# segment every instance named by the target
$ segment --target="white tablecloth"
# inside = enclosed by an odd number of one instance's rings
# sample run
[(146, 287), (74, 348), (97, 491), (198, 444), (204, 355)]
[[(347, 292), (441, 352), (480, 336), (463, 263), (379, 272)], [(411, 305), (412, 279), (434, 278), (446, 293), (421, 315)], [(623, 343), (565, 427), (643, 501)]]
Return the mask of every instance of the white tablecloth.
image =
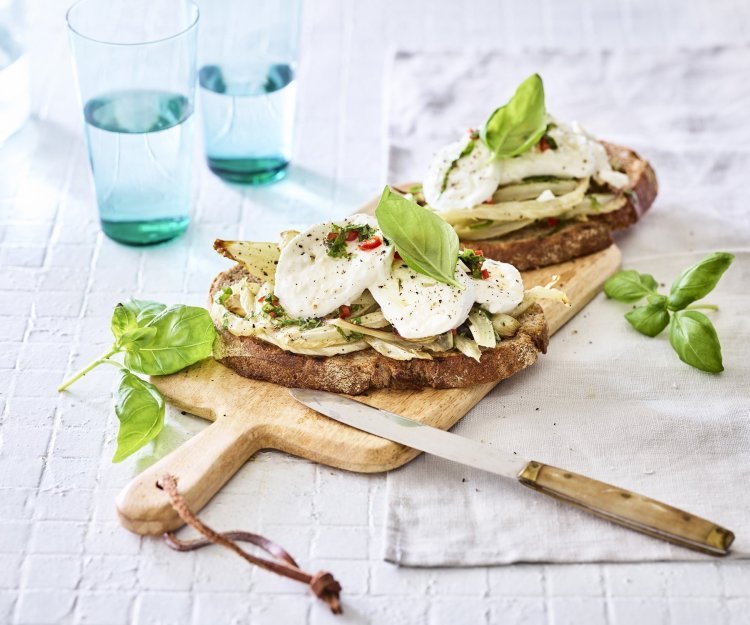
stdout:
[[(722, 341), (726, 371), (720, 375), (705, 374), (681, 363), (669, 345), (666, 332), (653, 340), (637, 333), (622, 318), (627, 306), (598, 297), (552, 339), (548, 353), (534, 367), (502, 383), (455, 427), (455, 433), (653, 496), (730, 527), (737, 535), (733, 557), (750, 557), (750, 519), (746, 486), (750, 477), (750, 362), (746, 356), (749, 342), (750, 223), (745, 190), (750, 159), (750, 126), (742, 120), (750, 104), (750, 88), (746, 79), (750, 50), (720, 49), (674, 53), (544, 53), (397, 54), (390, 81), (390, 181), (420, 179), (433, 148), (480, 124), (494, 108), (506, 100), (523, 78), (536, 70), (545, 80), (548, 110), (563, 120), (579, 119), (595, 135), (635, 148), (653, 163), (660, 181), (660, 196), (643, 222), (618, 239), (626, 267), (651, 273), (667, 288), (682, 269), (715, 249), (736, 252), (737, 260), (708, 300), (721, 305), (719, 313), (710, 313)], [(624, 530), (499, 478), (433, 457), (422, 457), (388, 477), (387, 559), (405, 565), (466, 565), (535, 562), (638, 561), (706, 559), (689, 551)]]

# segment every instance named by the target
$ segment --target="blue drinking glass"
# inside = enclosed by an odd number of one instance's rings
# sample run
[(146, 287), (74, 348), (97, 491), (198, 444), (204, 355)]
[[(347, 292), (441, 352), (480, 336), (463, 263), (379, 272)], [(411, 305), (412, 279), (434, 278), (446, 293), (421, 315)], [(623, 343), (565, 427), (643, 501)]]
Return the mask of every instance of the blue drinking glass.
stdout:
[(193, 157), (193, 130), (196, 66), (198, 8), (191, 0), (80, 0), (69, 9), (67, 17), (83, 111), (86, 141), (103, 231), (110, 238), (125, 244), (146, 245), (169, 240), (183, 233), (189, 224), (191, 208), (191, 173)]
[(255, 185), (278, 181), (286, 175), (291, 156), (296, 94), (296, 68), (301, 0), (285, 0), (281, 2), (258, 0), (202, 0), (201, 5), (201, 30), (199, 58), (199, 77), (205, 149), (209, 168), (226, 181)]

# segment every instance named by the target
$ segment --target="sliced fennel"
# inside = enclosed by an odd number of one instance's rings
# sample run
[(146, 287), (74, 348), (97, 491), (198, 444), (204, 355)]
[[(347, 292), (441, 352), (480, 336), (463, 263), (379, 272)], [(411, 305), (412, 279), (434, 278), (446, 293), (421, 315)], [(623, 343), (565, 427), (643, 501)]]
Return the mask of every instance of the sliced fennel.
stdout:
[(386, 357), (396, 360), (402, 360), (423, 359), (432, 360), (432, 356), (428, 353), (420, 349), (408, 348), (383, 340), (368, 336), (364, 340), (376, 351)]
[(496, 203), (512, 201), (534, 200), (546, 190), (551, 191), (554, 195), (559, 196), (575, 191), (580, 182), (578, 179), (559, 179), (548, 181), (531, 181), (508, 185), (500, 187), (493, 195), (493, 201)]
[(566, 306), (570, 306), (570, 302), (567, 296), (563, 291), (551, 287), (551, 285), (545, 286), (536, 286), (526, 290), (522, 302), (510, 313), (514, 317), (518, 317), (530, 307), (534, 304), (542, 300), (555, 301)]
[(491, 322), (494, 330), (500, 337), (509, 337), (514, 336), (517, 330), (520, 326), (520, 322), (514, 317), (508, 314), (499, 313), (492, 316)]
[(474, 359), (478, 362), (480, 362), (481, 356), (481, 350), (475, 341), (459, 335), (454, 336), (455, 342), (455, 347), (463, 354)]
[(575, 189), (548, 201), (526, 200), (501, 202), (496, 204), (482, 204), (468, 209), (444, 211), (438, 214), (450, 223), (462, 222), (468, 219), (481, 219), (510, 222), (531, 219), (535, 220), (550, 217), (558, 216), (571, 209), (582, 201), (589, 186), (589, 179), (579, 180)]
[(275, 243), (267, 242), (235, 241), (226, 241), (217, 239), (214, 244), (214, 248), (223, 255), (243, 265), (250, 275), (262, 282), (268, 281), (273, 282), (275, 277), (276, 268), (280, 254), (279, 246)]
[(496, 345), (496, 337), (493, 325), (485, 311), (479, 308), (476, 308), (470, 312), (468, 317), (469, 323), (469, 329), (475, 342), (479, 347), (494, 348)]

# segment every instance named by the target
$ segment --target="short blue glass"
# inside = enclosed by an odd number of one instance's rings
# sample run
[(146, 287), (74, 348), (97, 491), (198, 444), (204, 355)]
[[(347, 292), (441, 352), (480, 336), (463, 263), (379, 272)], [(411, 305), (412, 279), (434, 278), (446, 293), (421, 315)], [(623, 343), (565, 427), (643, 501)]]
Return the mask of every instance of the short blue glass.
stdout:
[(270, 183), (282, 179), (286, 174), (291, 157), (295, 109), (298, 36), (301, 7), (300, 0), (269, 1), (265, 0), (202, 0), (201, 5), (201, 28), (199, 62), (199, 77), (204, 138), (207, 161), (211, 170), (226, 181), (253, 185)]
[(85, 135), (103, 232), (112, 239), (129, 245), (149, 245), (172, 239), (185, 231), (190, 221), (191, 205), (191, 177), (193, 158), (193, 117), (195, 96), (198, 7), (190, 0), (80, 0), (69, 9), (67, 16), (84, 118)]

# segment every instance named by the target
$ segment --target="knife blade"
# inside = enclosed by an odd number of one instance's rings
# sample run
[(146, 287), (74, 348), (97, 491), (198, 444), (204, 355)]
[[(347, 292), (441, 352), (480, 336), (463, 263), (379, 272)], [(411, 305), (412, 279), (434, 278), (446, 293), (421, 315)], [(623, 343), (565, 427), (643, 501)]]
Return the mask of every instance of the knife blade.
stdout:
[(625, 527), (691, 549), (712, 555), (726, 555), (734, 539), (732, 532), (710, 521), (642, 495), (569, 471), (533, 460), (527, 460), (517, 455), (416, 421), (388, 411), (370, 406), (345, 396), (323, 391), (294, 388), (289, 391), (295, 400), (316, 411), (341, 423), (424, 452), (520, 482), (524, 486), (570, 504)]

